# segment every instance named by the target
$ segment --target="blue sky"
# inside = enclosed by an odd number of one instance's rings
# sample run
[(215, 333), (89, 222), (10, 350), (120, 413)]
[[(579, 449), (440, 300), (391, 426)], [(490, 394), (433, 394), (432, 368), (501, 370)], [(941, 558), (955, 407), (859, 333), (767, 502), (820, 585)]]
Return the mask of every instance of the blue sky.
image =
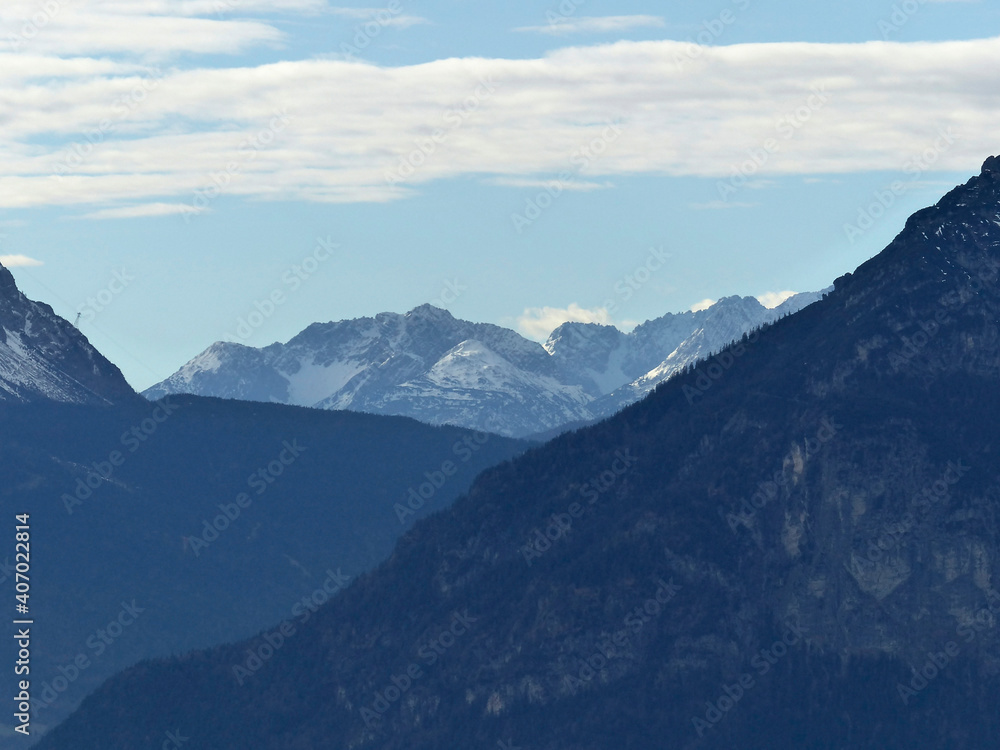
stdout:
[(629, 325), (737, 293), (778, 300), (783, 292), (820, 289), (876, 253), (899, 231), (908, 215), (968, 178), (998, 146), (993, 137), (1000, 101), (992, 72), (1000, 52), (1000, 8), (986, 2), (853, 2), (810, 4), (761, 0), (671, 3), (627, 2), (404, 2), (345, 7), (320, 0), (7, 0), (0, 10), (0, 256), (29, 296), (47, 302), (81, 329), (141, 390), (165, 377), (213, 342), (228, 339), (258, 346), (287, 339), (309, 324), (439, 303), (460, 318), (508, 325), (538, 339), (567, 318)]

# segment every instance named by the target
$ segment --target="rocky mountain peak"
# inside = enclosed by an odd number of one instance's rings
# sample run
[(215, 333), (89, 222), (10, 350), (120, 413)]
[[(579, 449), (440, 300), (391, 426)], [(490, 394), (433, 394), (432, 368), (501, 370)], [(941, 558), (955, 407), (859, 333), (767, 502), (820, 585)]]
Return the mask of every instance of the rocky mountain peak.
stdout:
[(4, 303), (8, 297), (16, 297), (19, 293), (14, 279), (9, 270), (0, 263), (0, 304)]
[(118, 369), (100, 354), (76, 328), (58, 315), (47, 305), (29, 300), (18, 288), (10, 271), (0, 265), (0, 401), (26, 402), (44, 400), (75, 403), (112, 404), (135, 398), (135, 394)]

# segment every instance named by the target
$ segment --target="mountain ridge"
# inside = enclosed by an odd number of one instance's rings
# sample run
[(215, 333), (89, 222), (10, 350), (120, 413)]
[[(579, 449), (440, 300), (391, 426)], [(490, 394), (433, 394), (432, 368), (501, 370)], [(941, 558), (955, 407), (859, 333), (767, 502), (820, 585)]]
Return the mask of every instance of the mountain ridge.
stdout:
[(798, 294), (771, 310), (752, 297), (726, 297), (703, 311), (667, 315), (640, 325), (628, 334), (613, 327), (569, 322), (558, 327), (543, 345), (524, 338), (510, 329), (456, 319), (447, 311), (424, 304), (405, 314), (383, 313), (371, 318), (312, 324), (288, 341), (259, 348), (218, 341), (169, 378), (144, 392), (149, 399), (183, 391), (220, 397), (288, 403), (318, 408), (343, 409), (409, 416), (434, 424), (451, 424), (518, 437), (557, 430), (564, 425), (594, 421), (618, 410), (700, 357), (717, 350), (749, 330), (821, 298), (823, 292)]
[(134, 400), (139, 397), (128, 384), (119, 369), (98, 352), (74, 326), (59, 316), (46, 304), (29, 300), (18, 288), (10, 271), (0, 264), (0, 401), (29, 402), (45, 399), (69, 403), (110, 405)]

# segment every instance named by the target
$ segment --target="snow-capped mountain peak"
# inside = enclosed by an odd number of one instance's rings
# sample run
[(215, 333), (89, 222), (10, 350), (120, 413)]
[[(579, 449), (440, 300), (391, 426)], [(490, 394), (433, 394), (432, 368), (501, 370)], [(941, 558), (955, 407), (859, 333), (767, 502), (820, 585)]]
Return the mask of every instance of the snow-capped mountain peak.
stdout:
[(134, 398), (135, 394), (118, 369), (101, 355), (73, 325), (55, 314), (48, 305), (29, 300), (21, 293), (9, 271), (0, 264), (0, 401), (27, 402), (46, 400), (85, 404), (110, 404)]
[(669, 315), (644, 323), (628, 334), (608, 325), (566, 323), (555, 329), (543, 346), (501, 326), (464, 321), (439, 308), (424, 304), (404, 314), (382, 313), (372, 318), (313, 324), (287, 342), (258, 349), (232, 343), (216, 343), (169, 378), (146, 392), (147, 398), (182, 392), (242, 399), (279, 402), (328, 409), (342, 409), (409, 416), (435, 424), (454, 424), (521, 437), (603, 417), (639, 398), (679, 369), (720, 349), (744, 333), (818, 299), (820, 295), (799, 295), (771, 311), (753, 297), (726, 297), (706, 310)]

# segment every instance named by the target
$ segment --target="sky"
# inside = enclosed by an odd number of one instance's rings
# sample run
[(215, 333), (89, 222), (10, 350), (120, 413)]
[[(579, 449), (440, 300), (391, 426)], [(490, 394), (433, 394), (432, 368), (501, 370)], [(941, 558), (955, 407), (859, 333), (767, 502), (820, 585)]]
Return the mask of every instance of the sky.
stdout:
[(667, 3), (585, 0), (485, 4), (454, 0), (346, 6), (319, 0), (5, 0), (0, 6), (0, 257), (28, 296), (47, 303), (78, 327), (140, 390), (159, 382), (217, 340), (260, 346), (287, 340), (310, 324), (436, 305), (463, 319), (509, 326), (538, 341), (566, 319), (630, 326), (732, 295), (754, 296), (772, 306), (792, 292), (822, 289), (884, 248), (911, 214), (978, 172), (987, 155), (999, 153), (1000, 92), (995, 81), (1000, 49), (1000, 4), (970, 0), (852, 0), (821, 4), (774, 0), (723, 0)]

